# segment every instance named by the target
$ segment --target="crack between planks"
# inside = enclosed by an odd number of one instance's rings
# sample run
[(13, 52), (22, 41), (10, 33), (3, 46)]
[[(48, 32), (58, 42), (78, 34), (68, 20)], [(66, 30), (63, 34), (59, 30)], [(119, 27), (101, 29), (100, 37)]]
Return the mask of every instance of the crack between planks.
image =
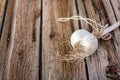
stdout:
[[(87, 80), (89, 80), (89, 74), (88, 70), (87, 59), (85, 57), (84, 61), (86, 73), (86, 76)], [(77, 11), (77, 15), (80, 15), (78, 6), (78, 2), (79, 1), (75, 0), (76, 9)], [(84, 9), (85, 8), (86, 15), (88, 18), (88, 15), (86, 7), (84, 3), (83, 2)], [(81, 22), (82, 21), (78, 20), (79, 29), (83, 28), (81, 26)]]
[(106, 13), (105, 7), (102, 1), (103, 0), (100, 0), (100, 5), (101, 3), (103, 11), (105, 15), (105, 16), (107, 19), (108, 24), (110, 24), (110, 22), (108, 18), (107, 11)]
[[(85, 4), (85, 0), (82, 0), (82, 2), (86, 15), (87, 18), (89, 18), (88, 12)], [(88, 25), (90, 30), (91, 32), (90, 26), (91, 25)]]
[[(89, 80), (89, 74), (88, 67), (87, 58), (85, 58), (84, 61), (86, 73), (87, 80)], [(83, 2), (84, 10), (85, 8), (86, 17), (88, 17), (88, 15), (87, 8), (86, 8), (84, 0), (81, 2)]]
[[(95, 2), (92, 0), (91, 0), (93, 8), (95, 12), (96, 15), (98, 12), (99, 20), (100, 21), (103, 19), (99, 16), (101, 16), (99, 11), (102, 9), (98, 10), (96, 6), (95, 7)], [(101, 8), (101, 6), (99, 7)]]
[(40, 36), (39, 49), (39, 71), (38, 80), (42, 80), (42, 32), (43, 20), (43, 0), (41, 0), (41, 4), (40, 2), (41, 6), (41, 9), (40, 14), (41, 12), (40, 17)]
[(86, 71), (87, 80), (89, 80), (89, 74), (88, 67), (87, 58), (84, 58), (85, 67)]
[[(118, 21), (117, 16), (115, 13), (115, 11), (112, 3), (111, 0), (110, 1), (110, 2), (114, 15), (116, 21)], [(118, 29), (120, 30), (119, 26)]]
[[(75, 5), (78, 17), (80, 14), (79, 13), (78, 2), (79, 1), (75, 0)], [(82, 21), (78, 20), (78, 25), (80, 30), (82, 27), (81, 26), (81, 22)]]
[(87, 8), (86, 8), (84, 0), (82, 1), (85, 11), (87, 19), (88, 17), (88, 15)]
[(111, 1), (111, 0), (110, 1), (110, 2), (114, 15), (117, 22), (117, 17), (115, 13), (115, 11), (113, 7), (113, 5)]
[(0, 31), (0, 39), (1, 41), (2, 32), (5, 20), (7, 8), (8, 4), (8, 0), (6, 0), (5, 3), (3, 15), (1, 24)]

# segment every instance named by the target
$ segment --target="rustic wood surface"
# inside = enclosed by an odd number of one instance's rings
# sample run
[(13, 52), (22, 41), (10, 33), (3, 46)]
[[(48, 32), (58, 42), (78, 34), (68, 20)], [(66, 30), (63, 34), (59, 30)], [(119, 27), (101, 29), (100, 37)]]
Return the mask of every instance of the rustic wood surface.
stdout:
[(5, 0), (0, 0), (0, 23), (3, 15), (4, 10)]
[(1, 36), (2, 31), (1, 33), (2, 29), (3, 23), (4, 19), (3, 21), (4, 17), (5, 10), (6, 8), (5, 9), (6, 5), (6, 0), (0, 0), (0, 38)]
[(5, 22), (4, 26), (3, 31), (2, 37), (0, 43), (0, 64), (1, 62), (0, 69), (1, 71), (0, 76), (0, 80), (38, 80), (39, 76), (39, 52), (40, 26), (40, 2), (41, 4), (40, 0), (32, 0), (34, 1), (28, 0), (9, 0), (8, 5)]
[[(82, 28), (87, 30), (91, 32), (91, 27), (87, 24), (82, 21), (76, 21), (72, 20), (67, 22), (57, 22), (58, 18), (64, 17), (68, 17), (76, 15), (81, 15), (81, 16), (90, 18), (94, 20), (103, 25), (107, 24), (111, 25), (120, 20), (120, 0), (8, 0), (6, 15), (2, 32), (2, 36), (0, 40), (0, 80), (36, 80), (40, 79), (45, 80), (120, 80), (120, 28), (115, 29), (112, 33), (111, 31), (112, 37), (110, 40), (106, 41), (99, 39), (99, 46), (96, 52), (92, 55), (88, 57), (86, 61), (85, 60), (74, 62), (68, 62), (60, 60), (61, 59), (57, 56), (58, 52), (60, 54), (66, 54), (70, 49), (64, 43), (61, 47), (57, 48), (58, 44), (64, 41), (69, 40), (71, 35), (75, 30), (82, 29)], [(3, 13), (4, 7), (3, 9), (4, 0), (0, 0), (0, 16), (4, 14)], [(1, 22), (1, 18), (0, 18), (0, 22)]]

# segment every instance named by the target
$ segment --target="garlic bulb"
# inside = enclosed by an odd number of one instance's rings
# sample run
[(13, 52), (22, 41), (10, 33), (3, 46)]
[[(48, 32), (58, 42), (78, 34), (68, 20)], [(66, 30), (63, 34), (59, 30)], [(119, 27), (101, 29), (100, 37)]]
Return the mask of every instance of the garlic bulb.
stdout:
[[(70, 39), (71, 43), (72, 46), (74, 51), (77, 51), (77, 55), (79, 53), (82, 58), (83, 58), (87, 57), (91, 55), (97, 50), (98, 46), (98, 41), (97, 37), (99, 37), (99, 35), (97, 36), (96, 34), (96, 36), (93, 34), (83, 29), (82, 29), (75, 31), (71, 36), (71, 41)], [(82, 20), (84, 21), (92, 27), (93, 26), (95, 26), (91, 24), (91, 22), (96, 24), (97, 25), (96, 28), (98, 27), (100, 28), (99, 32), (100, 30), (99, 34), (100, 32), (100, 38), (104, 39), (102, 40), (107, 40), (111, 38), (111, 35), (109, 38), (109, 35), (107, 39), (106, 36), (106, 35), (110, 33), (109, 32), (113, 31), (115, 29), (120, 26), (120, 20), (114, 24), (110, 26), (107, 25), (103, 26), (99, 24), (95, 21), (91, 19), (87, 18), (83, 18), (82, 16), (71, 16), (73, 17), (59, 18), (58, 21), (65, 22), (71, 20)], [(102, 30), (103, 28), (103, 32), (101, 32)]]
[(86, 57), (90, 56), (91, 55), (97, 50), (98, 46), (98, 40), (96, 36), (95, 36), (91, 33), (86, 30), (82, 29), (75, 31), (71, 36), (71, 44), (74, 48), (76, 44), (76, 43), (80, 42), (78, 43), (83, 46), (84, 48), (85, 46), (85, 49), (83, 53), (80, 53), (81, 57), (85, 58)]

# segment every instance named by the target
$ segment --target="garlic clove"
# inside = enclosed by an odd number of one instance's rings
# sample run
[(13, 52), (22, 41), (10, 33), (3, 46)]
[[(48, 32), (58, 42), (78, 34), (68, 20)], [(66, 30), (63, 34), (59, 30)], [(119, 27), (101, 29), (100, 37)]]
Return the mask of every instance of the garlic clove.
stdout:
[(83, 47), (84, 51), (83, 49), (84, 52), (79, 54), (82, 56), (80, 57), (84, 57), (82, 58), (87, 57), (91, 55), (97, 50), (98, 46), (98, 40), (96, 36), (95, 36), (91, 33), (86, 30), (82, 29), (79, 30), (75, 31), (71, 36), (71, 45), (74, 47), (76, 44), (77, 43), (79, 42), (81, 46), (82, 45), (84, 48)]

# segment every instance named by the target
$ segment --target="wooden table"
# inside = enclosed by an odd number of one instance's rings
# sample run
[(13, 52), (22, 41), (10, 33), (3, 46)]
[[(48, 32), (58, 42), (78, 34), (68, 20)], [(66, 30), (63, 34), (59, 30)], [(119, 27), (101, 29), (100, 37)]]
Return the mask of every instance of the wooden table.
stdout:
[(87, 60), (86, 61), (78, 62), (68, 62), (60, 60), (56, 54), (59, 53), (68, 53), (66, 52), (70, 50), (67, 48), (63, 47), (59, 49), (56, 49), (56, 47), (59, 43), (70, 39), (71, 34), (76, 30), (83, 28), (89, 31), (91, 31), (91, 27), (87, 24), (82, 21), (78, 21), (72, 20), (65, 22), (57, 22), (58, 18), (64, 17), (68, 17), (76, 15), (81, 15), (81, 16), (90, 18), (94, 20), (103, 25), (107, 24), (111, 25), (115, 23), (116, 21), (120, 20), (120, 0), (0, 0), (0, 27), (1, 31), (0, 44), (0, 80), (120, 80), (120, 28), (115, 29), (111, 34), (114, 36), (109, 40), (105, 41), (101, 39), (99, 41), (99, 46), (97, 50), (93, 55), (89, 56)]

